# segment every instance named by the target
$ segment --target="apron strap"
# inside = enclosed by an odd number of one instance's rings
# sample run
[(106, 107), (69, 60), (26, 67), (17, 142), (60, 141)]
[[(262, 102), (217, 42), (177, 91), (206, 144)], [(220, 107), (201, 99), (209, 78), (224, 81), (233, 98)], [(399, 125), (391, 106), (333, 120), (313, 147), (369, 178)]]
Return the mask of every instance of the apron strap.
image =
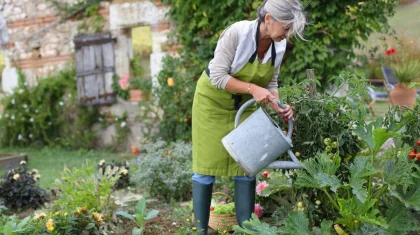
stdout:
[[(258, 53), (258, 42), (260, 35), (260, 26), (261, 22), (259, 20), (256, 32), (256, 50), (253, 54), (249, 59), (249, 63), (253, 64), (256, 58)], [(271, 48), (271, 57), (272, 61), (271, 62), (272, 66), (274, 66), (276, 57), (276, 53), (274, 41), (272, 39)]]

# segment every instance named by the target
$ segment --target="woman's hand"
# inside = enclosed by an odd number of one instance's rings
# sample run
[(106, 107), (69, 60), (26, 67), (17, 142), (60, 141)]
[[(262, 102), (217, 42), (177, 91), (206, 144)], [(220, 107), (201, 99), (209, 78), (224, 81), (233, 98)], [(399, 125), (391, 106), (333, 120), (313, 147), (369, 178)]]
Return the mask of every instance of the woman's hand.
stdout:
[(258, 86), (254, 84), (251, 84), (250, 91), (250, 93), (256, 101), (258, 103), (263, 104), (267, 104), (273, 101), (275, 102), (275, 96), (268, 90), (264, 88)]
[(284, 109), (280, 108), (275, 100), (274, 101), (270, 103), (272, 109), (281, 117), (285, 117), (293, 120), (293, 110), (290, 105), (285, 104), (286, 108)]

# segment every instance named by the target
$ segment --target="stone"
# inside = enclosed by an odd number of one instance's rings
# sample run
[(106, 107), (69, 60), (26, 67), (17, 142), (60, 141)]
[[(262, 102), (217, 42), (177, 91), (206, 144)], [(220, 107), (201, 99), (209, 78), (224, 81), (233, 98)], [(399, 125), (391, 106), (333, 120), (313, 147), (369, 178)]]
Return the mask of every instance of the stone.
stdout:
[(22, 9), (18, 7), (16, 7), (13, 9), (13, 13), (17, 14), (22, 13)]
[(2, 72), (2, 77), (1, 82), (3, 91), (10, 94), (13, 93), (13, 89), (17, 87), (18, 85), (18, 73), (16, 68), (6, 67)]
[(47, 7), (48, 6), (44, 3), (40, 4), (38, 4), (37, 7), (38, 10), (45, 10)]

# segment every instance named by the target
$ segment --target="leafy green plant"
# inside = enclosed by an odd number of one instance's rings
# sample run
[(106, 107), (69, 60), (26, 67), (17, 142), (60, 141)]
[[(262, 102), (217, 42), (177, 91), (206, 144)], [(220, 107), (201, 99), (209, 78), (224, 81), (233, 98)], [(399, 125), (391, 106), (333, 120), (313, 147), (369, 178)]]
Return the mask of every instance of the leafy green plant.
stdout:
[(55, 202), (53, 206), (56, 210), (62, 210), (67, 211), (74, 210), (85, 207), (89, 208), (93, 210), (100, 211), (105, 214), (111, 213), (115, 205), (111, 198), (111, 193), (114, 185), (119, 179), (122, 169), (108, 166), (103, 169), (96, 170), (96, 167), (91, 164), (87, 161), (80, 169), (74, 168), (71, 170), (67, 168), (63, 171), (61, 178), (56, 180), (55, 185), (59, 188), (60, 196)]
[(162, 198), (168, 200), (172, 199), (181, 200), (189, 200), (191, 196), (191, 174), (192, 176), (191, 144), (182, 142), (170, 143), (161, 140), (147, 145), (144, 153), (131, 165), (138, 169), (132, 173), (130, 180), (139, 187), (143, 189), (146, 193), (153, 197)]
[(412, 82), (414, 82), (418, 79), (420, 78), (420, 60), (408, 60), (392, 66), (395, 74), (401, 84), (403, 84), (407, 85)]
[(111, 86), (113, 90), (116, 94), (116, 96), (121, 98), (125, 100), (128, 100), (130, 96), (129, 93), (128, 87), (124, 89), (121, 87), (120, 82), (121, 78), (117, 75), (115, 74), (113, 77), (113, 82)]
[(33, 172), (28, 172), (24, 164), (23, 166), (7, 170), (4, 175), (3, 179), (0, 185), (0, 196), (4, 201), (6, 206), (11, 209), (18, 210), (31, 208), (36, 209), (40, 207), (49, 200), (49, 196), (45, 190), (40, 187), (37, 183), (40, 177), (39, 173), (32, 171)]
[(93, 126), (97, 121), (99, 116), (97, 108), (83, 108), (78, 105), (77, 100), (77, 89), (74, 80), (75, 72), (74, 68), (69, 68), (62, 71), (56, 76), (39, 80), (38, 85), (34, 87), (28, 87), (25, 81), (24, 75), (20, 72), (19, 79), (19, 84), (12, 95), (5, 97), (2, 101), (4, 107), (4, 111), (0, 121), (1, 134), (0, 143), (3, 146), (62, 146), (72, 148), (83, 148), (90, 149), (94, 147), (96, 138), (93, 130)]
[(31, 217), (29, 216), (21, 220), (18, 219), (16, 215), (14, 215), (9, 217), (8, 216), (7, 222), (4, 224), (0, 224), (0, 232), (5, 235), (14, 235), (21, 234), (27, 232), (26, 226), (29, 224)]
[(145, 226), (145, 222), (154, 218), (158, 215), (159, 211), (157, 210), (152, 210), (147, 213), (146, 212), (146, 200), (143, 196), (137, 204), (135, 210), (135, 214), (130, 214), (124, 211), (117, 211), (117, 214), (136, 222), (136, 223), (138, 227), (133, 229), (132, 234), (134, 235), (138, 235), (143, 234)]
[[(286, 86), (279, 89), (279, 94), (281, 94), (281, 102), (289, 104), (293, 106), (295, 111), (294, 118), (294, 129), (292, 137), (293, 147), (293, 151), (300, 153), (300, 158), (308, 158), (312, 157), (318, 152), (322, 152), (326, 150), (339, 153), (341, 157), (355, 156), (362, 148), (362, 143), (354, 133), (353, 130), (356, 123), (363, 121), (367, 114), (367, 108), (363, 101), (363, 97), (367, 96), (366, 83), (361, 75), (348, 72), (343, 72), (331, 79), (332, 82), (338, 84), (347, 84), (350, 88), (346, 96), (342, 97), (335, 96), (335, 92), (341, 87), (339, 86), (331, 94), (323, 93), (313, 93), (309, 89), (314, 89), (314, 87), (308, 88), (315, 81), (307, 80), (292, 86)], [(279, 119), (275, 113), (272, 113), (273, 119), (278, 121), (283, 130), (287, 130), (288, 124)], [(332, 149), (331, 143), (334, 143), (334, 151)]]

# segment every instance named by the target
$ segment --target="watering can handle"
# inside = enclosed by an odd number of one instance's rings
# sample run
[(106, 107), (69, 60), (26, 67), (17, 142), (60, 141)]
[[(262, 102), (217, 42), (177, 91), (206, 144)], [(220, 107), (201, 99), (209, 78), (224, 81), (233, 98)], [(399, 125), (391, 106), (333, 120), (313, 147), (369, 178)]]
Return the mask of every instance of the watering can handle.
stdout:
[[(237, 113), (235, 119), (235, 123), (234, 125), (235, 129), (238, 125), (240, 120), (240, 118), (245, 109), (256, 102), (257, 101), (253, 98), (251, 98), (251, 99), (244, 103), (240, 108)], [(288, 132), (287, 137), (290, 138), (291, 138), (293, 129), (293, 120), (289, 118), (288, 123)], [(285, 105), (281, 104), (279, 100), (276, 99), (276, 101), (280, 108), (285, 109), (286, 107)]]

